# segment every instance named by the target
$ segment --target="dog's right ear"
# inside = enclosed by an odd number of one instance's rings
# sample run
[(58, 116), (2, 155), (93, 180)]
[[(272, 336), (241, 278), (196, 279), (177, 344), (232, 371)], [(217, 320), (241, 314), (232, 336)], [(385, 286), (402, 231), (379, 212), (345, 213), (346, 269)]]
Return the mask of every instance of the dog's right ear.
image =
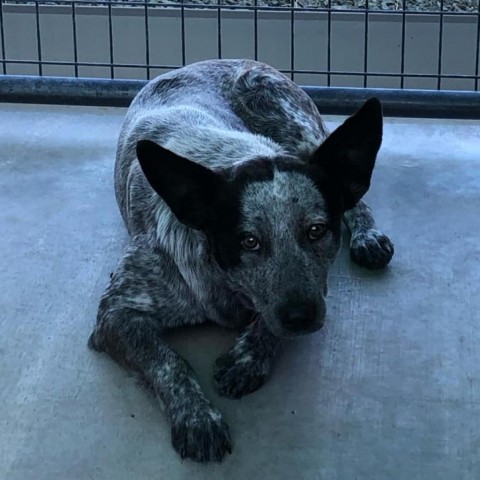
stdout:
[(210, 224), (215, 207), (215, 202), (220, 189), (224, 187), (225, 181), (223, 177), (203, 166), (186, 159), (148, 140), (138, 142), (136, 150), (138, 159), (145, 176), (152, 187), (167, 204), (179, 221), (192, 228), (200, 230), (207, 228)]

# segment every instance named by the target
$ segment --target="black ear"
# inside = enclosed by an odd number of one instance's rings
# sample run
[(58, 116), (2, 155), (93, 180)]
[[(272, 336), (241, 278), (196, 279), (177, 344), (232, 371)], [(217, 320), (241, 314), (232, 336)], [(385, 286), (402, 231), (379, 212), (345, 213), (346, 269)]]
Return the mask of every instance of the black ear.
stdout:
[(380, 147), (382, 139), (382, 109), (379, 99), (373, 98), (365, 103), (356, 114), (350, 117), (330, 135), (313, 155), (312, 160), (313, 165), (320, 167), (340, 189), (343, 195), (345, 211), (352, 208), (364, 195), (368, 191), (377, 153)]
[(181, 157), (151, 141), (143, 140), (137, 143), (137, 156), (142, 169), (148, 181), (152, 187), (166, 203), (180, 222), (195, 229), (206, 229), (212, 220), (217, 196), (225, 181), (220, 175), (203, 166)]

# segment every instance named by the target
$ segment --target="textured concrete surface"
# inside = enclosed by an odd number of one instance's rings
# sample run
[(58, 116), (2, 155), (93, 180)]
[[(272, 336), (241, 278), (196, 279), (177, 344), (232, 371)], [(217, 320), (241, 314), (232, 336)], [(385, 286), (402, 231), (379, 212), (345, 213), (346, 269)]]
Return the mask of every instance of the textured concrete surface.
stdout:
[(95, 319), (98, 299), (127, 239), (114, 201), (112, 175), (115, 144), (124, 110), (2, 105), (0, 113), (0, 480), (108, 479), (262, 479), (392, 480), (401, 479), (472, 480), (480, 478), (480, 291), (480, 129), (475, 122), (388, 120), (382, 149), (369, 198), (381, 225), (394, 239), (397, 252), (391, 267), (383, 273), (369, 273), (351, 265), (345, 248), (332, 273), (328, 326), (319, 334), (292, 342), (278, 360), (273, 376), (263, 389), (240, 401), (220, 399), (213, 392), (210, 378), (212, 361), (232, 342), (232, 334), (210, 327), (178, 331), (172, 340), (196, 368), (206, 391), (224, 413), (234, 435), (234, 453), (223, 464), (206, 466), (180, 461), (171, 448), (168, 425), (153, 398), (131, 376), (105, 357), (89, 352), (85, 344)]

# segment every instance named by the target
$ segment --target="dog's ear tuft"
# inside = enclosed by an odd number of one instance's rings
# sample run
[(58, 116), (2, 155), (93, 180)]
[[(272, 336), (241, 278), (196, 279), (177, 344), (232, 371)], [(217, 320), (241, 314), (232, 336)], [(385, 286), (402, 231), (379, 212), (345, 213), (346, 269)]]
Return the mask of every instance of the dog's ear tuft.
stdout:
[(217, 196), (225, 181), (220, 175), (203, 166), (182, 157), (148, 140), (143, 140), (138, 142), (136, 150), (138, 159), (144, 174), (152, 187), (167, 204), (179, 221), (192, 228), (201, 230), (207, 228), (211, 222)]
[(365, 103), (356, 114), (350, 117), (330, 135), (312, 156), (312, 164), (318, 167), (329, 176), (331, 180), (337, 184), (343, 194), (344, 210), (352, 209), (368, 190), (377, 154), (381, 144), (382, 138), (383, 123), (381, 103), (377, 98), (372, 98)]

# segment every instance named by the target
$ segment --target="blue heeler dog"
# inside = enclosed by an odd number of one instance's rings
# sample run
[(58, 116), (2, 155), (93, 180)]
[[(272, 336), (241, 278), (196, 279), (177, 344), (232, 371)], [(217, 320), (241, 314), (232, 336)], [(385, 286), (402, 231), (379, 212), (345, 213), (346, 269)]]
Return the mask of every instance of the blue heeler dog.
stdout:
[(242, 331), (230, 351), (217, 360), (213, 376), (220, 395), (237, 398), (259, 389), (267, 377), (282, 339), (314, 332), (323, 327), (326, 311), (327, 275), (340, 247), (342, 219), (352, 232), (350, 252), (356, 263), (369, 268), (383, 268), (393, 256), (393, 244), (377, 229), (369, 207), (360, 200), (367, 191), (382, 138), (382, 114), (379, 100), (368, 100), (359, 111), (329, 135), (313, 102), (302, 90), (280, 72), (264, 64), (247, 60), (215, 60), (197, 63), (166, 74), (148, 83), (137, 95), (128, 112), (119, 138), (115, 172), (116, 197), (131, 241), (100, 303), (97, 322), (88, 344), (97, 351), (106, 352), (118, 362), (140, 373), (161, 401), (170, 420), (173, 446), (181, 456), (204, 462), (221, 460), (231, 449), (230, 432), (219, 411), (206, 398), (190, 365), (166, 344), (162, 334), (166, 329), (209, 321)]

